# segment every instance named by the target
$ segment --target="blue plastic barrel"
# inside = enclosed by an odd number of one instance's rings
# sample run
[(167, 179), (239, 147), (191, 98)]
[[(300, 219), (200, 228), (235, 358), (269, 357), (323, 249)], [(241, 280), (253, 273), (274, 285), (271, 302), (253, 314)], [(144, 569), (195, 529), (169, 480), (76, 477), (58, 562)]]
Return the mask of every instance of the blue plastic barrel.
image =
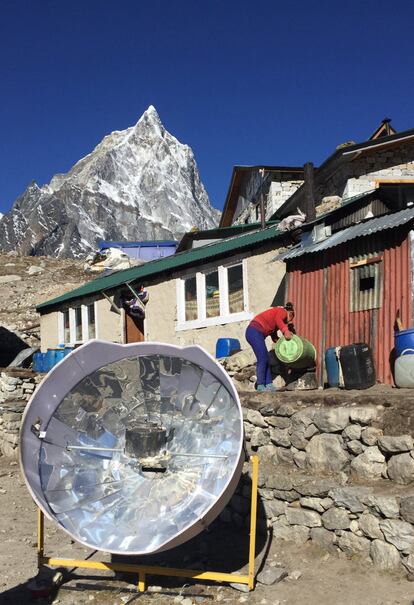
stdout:
[(55, 360), (54, 365), (55, 365), (61, 361), (65, 356), (65, 350), (64, 348), (60, 348), (55, 350)]
[(217, 359), (229, 356), (234, 352), (238, 351), (241, 349), (239, 340), (234, 338), (218, 338), (216, 345), (216, 357)]
[(38, 352), (33, 355), (33, 367), (34, 371), (41, 373), (45, 372), (46, 357), (46, 353), (45, 353)]
[(339, 362), (337, 358), (336, 353), (335, 347), (331, 347), (326, 350), (325, 357), (325, 361), (327, 373), (327, 378), (329, 386), (334, 388), (339, 386)]
[(66, 356), (72, 352), (73, 351), (73, 347), (67, 346), (65, 346), (64, 349), (64, 356)]
[(35, 352), (33, 356), (33, 370), (36, 372), (42, 372), (43, 370), (43, 354), (40, 352)]
[(399, 357), (404, 350), (411, 349), (414, 354), (414, 327), (406, 330), (402, 330), (398, 332), (395, 332), (395, 349), (396, 357)]
[(44, 352), (42, 353), (41, 354), (41, 359), (40, 363), (41, 365), (41, 369), (40, 371), (44, 373), (44, 372), (48, 371), (46, 369), (46, 353)]
[(47, 351), (45, 355), (44, 368), (44, 372), (48, 372), (51, 370), (55, 363), (55, 349), (47, 349)]

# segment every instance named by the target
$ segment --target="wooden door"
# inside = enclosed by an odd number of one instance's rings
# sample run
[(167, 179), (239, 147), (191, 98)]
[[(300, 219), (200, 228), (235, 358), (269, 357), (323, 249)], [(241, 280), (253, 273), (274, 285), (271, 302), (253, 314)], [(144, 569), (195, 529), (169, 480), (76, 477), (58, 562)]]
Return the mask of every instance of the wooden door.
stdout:
[(125, 329), (126, 343), (141, 342), (145, 341), (144, 330), (144, 319), (135, 317), (126, 312), (125, 315), (125, 323), (126, 321)]

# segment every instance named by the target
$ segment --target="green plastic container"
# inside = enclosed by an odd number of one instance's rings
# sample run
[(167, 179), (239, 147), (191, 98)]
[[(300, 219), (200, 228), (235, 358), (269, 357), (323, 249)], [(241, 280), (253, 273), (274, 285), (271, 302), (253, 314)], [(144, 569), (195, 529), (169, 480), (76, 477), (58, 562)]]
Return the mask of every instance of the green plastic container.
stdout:
[(313, 344), (309, 341), (294, 334), (291, 340), (286, 340), (283, 336), (278, 340), (275, 346), (275, 353), (277, 358), (282, 362), (291, 367), (300, 369), (313, 367), (316, 362), (316, 350)]

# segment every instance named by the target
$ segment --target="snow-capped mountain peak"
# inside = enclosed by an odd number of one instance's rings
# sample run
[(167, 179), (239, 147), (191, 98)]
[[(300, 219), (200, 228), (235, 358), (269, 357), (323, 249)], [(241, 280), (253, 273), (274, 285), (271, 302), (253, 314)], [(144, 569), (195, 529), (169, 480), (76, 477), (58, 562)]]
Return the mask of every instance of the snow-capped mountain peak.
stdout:
[(97, 246), (98, 240), (147, 240), (176, 238), (194, 226), (202, 229), (214, 226), (218, 221), (219, 213), (211, 206), (201, 181), (191, 148), (181, 143), (165, 129), (155, 108), (151, 104), (135, 125), (122, 131), (115, 131), (104, 137), (94, 150), (76, 163), (68, 173), (55, 175), (47, 186), (39, 187), (32, 182), (0, 222), (0, 249), (8, 250), (14, 248), (25, 254), (42, 254), (62, 257), (81, 256)]

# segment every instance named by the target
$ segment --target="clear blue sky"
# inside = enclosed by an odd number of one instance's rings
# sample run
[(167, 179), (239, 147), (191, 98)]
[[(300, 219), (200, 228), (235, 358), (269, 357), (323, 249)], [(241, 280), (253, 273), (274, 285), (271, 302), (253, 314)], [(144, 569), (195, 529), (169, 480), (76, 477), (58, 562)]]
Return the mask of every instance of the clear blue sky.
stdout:
[(368, 137), (383, 117), (389, 116), (398, 130), (414, 128), (414, 44), (413, 40), (414, 2), (403, 0), (393, 3), (382, 0), (319, 1), (213, 0), (203, 2), (196, 0), (0, 0), (0, 212), (7, 210), (32, 179), (43, 185), (57, 172), (66, 172), (78, 159), (90, 152), (106, 133), (133, 125), (150, 103), (156, 107), (167, 130), (193, 148), (202, 178), (213, 205), (222, 208), (234, 164), (269, 164), (300, 165), (309, 160), (319, 163), (341, 142), (351, 139), (359, 141)]

